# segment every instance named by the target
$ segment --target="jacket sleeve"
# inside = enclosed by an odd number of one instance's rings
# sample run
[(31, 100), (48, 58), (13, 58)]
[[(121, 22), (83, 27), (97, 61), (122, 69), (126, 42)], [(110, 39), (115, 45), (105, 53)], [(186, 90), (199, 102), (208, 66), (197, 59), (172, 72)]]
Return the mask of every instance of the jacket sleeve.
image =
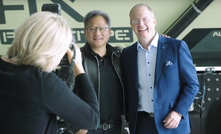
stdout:
[(195, 67), (194, 67), (191, 55), (187, 45), (184, 41), (182, 41), (179, 48), (179, 71), (182, 87), (182, 93), (179, 97), (179, 101), (177, 103), (174, 108), (174, 110), (183, 115), (186, 115), (193, 101), (199, 90), (199, 84), (197, 76)]
[(98, 101), (96, 95), (92, 86), (86, 74), (81, 74), (76, 77), (75, 82), (76, 85), (78, 89), (79, 97), (72, 92), (67, 86), (65, 82), (64, 82), (54, 74), (50, 74), (43, 77), (45, 78), (42, 81), (42, 86), (44, 87), (43, 92), (43, 98), (44, 102), (43, 103), (51, 113), (57, 115), (70, 125), (72, 125), (78, 128), (90, 130), (88, 129), (94, 129), (98, 127), (99, 123), (100, 122)]

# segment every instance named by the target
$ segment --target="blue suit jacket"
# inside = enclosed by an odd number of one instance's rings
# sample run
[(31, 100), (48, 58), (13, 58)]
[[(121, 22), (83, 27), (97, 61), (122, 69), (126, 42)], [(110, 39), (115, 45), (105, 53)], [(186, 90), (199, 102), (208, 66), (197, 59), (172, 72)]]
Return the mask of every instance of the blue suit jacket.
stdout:
[[(154, 102), (154, 111), (155, 121), (157, 129), (160, 134), (186, 134), (190, 133), (190, 123), (189, 118), (188, 111), (193, 101), (199, 90), (199, 85), (195, 67), (193, 66), (192, 58), (187, 45), (184, 41), (178, 40), (171, 38), (167, 38), (160, 35), (159, 37), (157, 51), (157, 58), (155, 71)], [(127, 99), (127, 106), (130, 134), (134, 134), (135, 133), (137, 117), (138, 97), (138, 79), (137, 46), (137, 42), (132, 45), (123, 49), (122, 54), (122, 61), (123, 71), (125, 82), (125, 87)], [(178, 127), (175, 129), (168, 129), (164, 127), (163, 121), (166, 117), (172, 110), (179, 112), (183, 116)]]

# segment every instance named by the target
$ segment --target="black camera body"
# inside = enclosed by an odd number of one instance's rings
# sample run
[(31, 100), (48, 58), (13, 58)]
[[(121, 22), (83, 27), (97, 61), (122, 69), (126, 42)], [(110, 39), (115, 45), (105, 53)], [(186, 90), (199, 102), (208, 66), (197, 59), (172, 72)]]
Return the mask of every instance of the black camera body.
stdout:
[[(42, 11), (47, 11), (58, 14), (59, 15), (61, 15), (61, 7), (59, 3), (54, 3), (56, 4), (43, 4), (42, 9)], [(62, 67), (60, 66), (66, 66), (70, 65), (69, 61), (68, 60), (67, 54), (65, 54), (61, 60), (61, 61), (58, 66)], [(71, 43), (69, 47), (71, 50), (74, 50), (74, 47)]]
[[(61, 60), (58, 66), (62, 66), (60, 67), (70, 65), (70, 63), (69, 63), (67, 54), (65, 54)], [(74, 50), (74, 45), (71, 44), (69, 47), (71, 50)]]
[(42, 11), (49, 11), (53, 13), (57, 13), (57, 14), (61, 15), (61, 7), (59, 3), (55, 3), (57, 4), (43, 4), (42, 9)]
[[(74, 84), (74, 71), (73, 73), (72, 69), (74, 65), (76, 54), (75, 47), (74, 49), (74, 44), (70, 43), (69, 48), (74, 51), (74, 54), (72, 58), (72, 62), (70, 65), (68, 58), (67, 53), (63, 56), (56, 70), (54, 71), (56, 75), (64, 81), (65, 81), (68, 86), (71, 90), (73, 90)], [(58, 14), (59, 15), (61, 15), (61, 7), (59, 3), (54, 3), (56, 4), (43, 4), (42, 9), (42, 11), (47, 11)]]

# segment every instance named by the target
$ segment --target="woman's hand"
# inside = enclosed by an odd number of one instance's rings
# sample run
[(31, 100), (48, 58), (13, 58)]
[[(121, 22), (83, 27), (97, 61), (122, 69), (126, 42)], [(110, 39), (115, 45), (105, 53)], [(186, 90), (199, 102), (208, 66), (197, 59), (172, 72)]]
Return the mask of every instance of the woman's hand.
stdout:
[(87, 130), (82, 129), (80, 130), (76, 133), (74, 134), (85, 134), (89, 131)]
[[(75, 76), (76, 76), (82, 73), (85, 73), (82, 63), (81, 51), (80, 51), (79, 47), (75, 44), (74, 44), (76, 55), (76, 57), (74, 61), (74, 65), (73, 69)], [(74, 54), (74, 52), (69, 49), (67, 51), (68, 58), (70, 65), (73, 61), (72, 60), (72, 58)]]
[(163, 34), (161, 35), (168, 38), (170, 38), (170, 36)]

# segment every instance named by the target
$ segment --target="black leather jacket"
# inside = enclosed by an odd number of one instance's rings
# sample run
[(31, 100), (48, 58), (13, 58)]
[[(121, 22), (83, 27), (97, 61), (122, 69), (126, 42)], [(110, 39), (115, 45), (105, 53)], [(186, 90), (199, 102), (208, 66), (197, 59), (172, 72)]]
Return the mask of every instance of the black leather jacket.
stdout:
[[(98, 60), (94, 52), (93, 52), (87, 42), (83, 47), (80, 48), (81, 50), (83, 62), (83, 67), (84, 65), (85, 72), (88, 76), (90, 80), (96, 91), (98, 98), (99, 104), (100, 102), (100, 76), (99, 65)], [(122, 96), (123, 112), (122, 114), (125, 114), (125, 95), (123, 83), (122, 78), (122, 74), (121, 59), (121, 55), (122, 49), (119, 47), (114, 47), (108, 44), (106, 45), (107, 49), (111, 52), (111, 62), (118, 77), (123, 91), (122, 92)]]

